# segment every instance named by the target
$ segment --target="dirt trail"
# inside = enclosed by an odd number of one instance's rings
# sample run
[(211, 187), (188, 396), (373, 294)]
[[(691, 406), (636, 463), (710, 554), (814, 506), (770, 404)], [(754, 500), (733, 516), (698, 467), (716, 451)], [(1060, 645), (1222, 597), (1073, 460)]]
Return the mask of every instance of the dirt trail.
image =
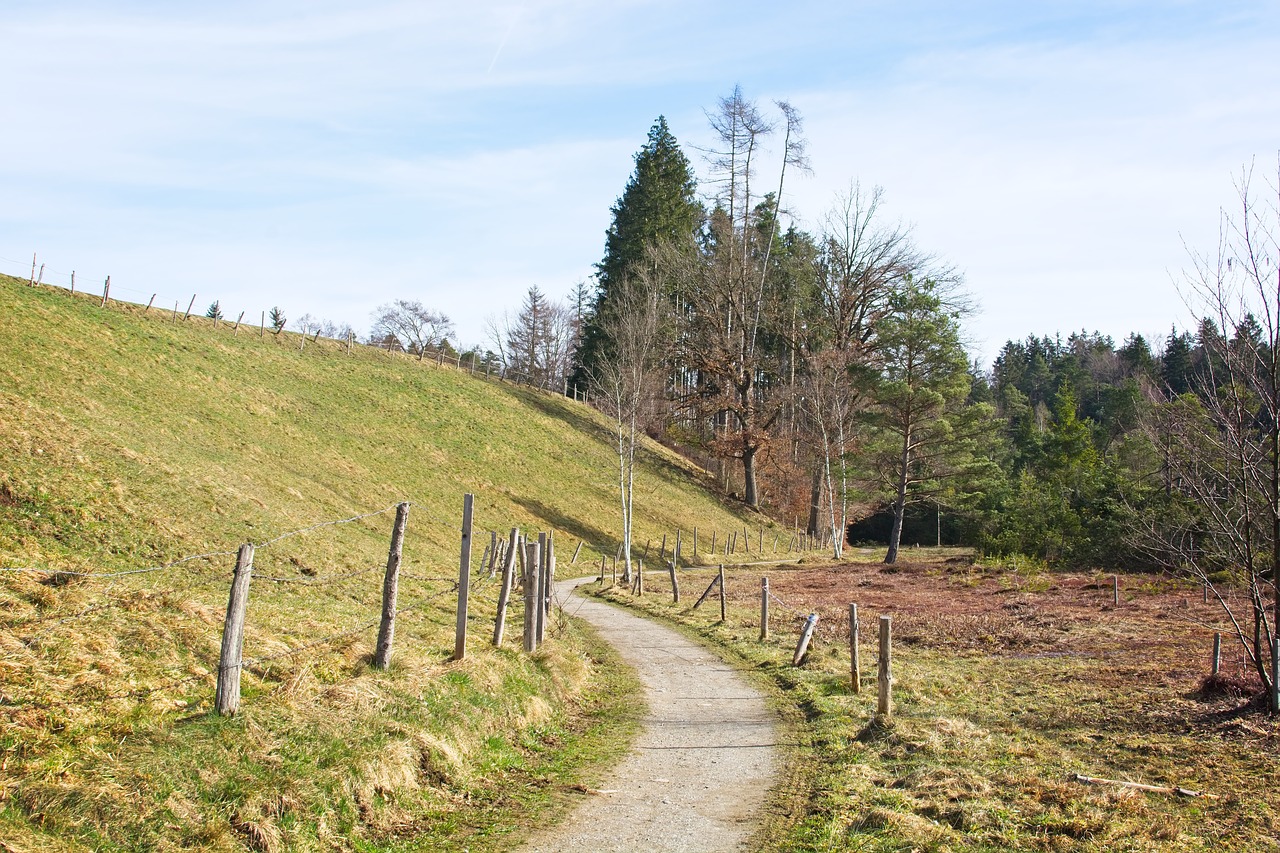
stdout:
[(539, 833), (522, 851), (695, 851), (703, 853), (744, 849), (773, 781), (778, 727), (761, 694), (718, 657), (674, 630), (606, 604), (569, 594), (582, 580), (558, 582), (555, 592), (567, 611), (591, 623), (637, 672), (645, 687), (647, 712), (632, 752), (601, 786), (601, 792), (580, 805), (564, 823)]

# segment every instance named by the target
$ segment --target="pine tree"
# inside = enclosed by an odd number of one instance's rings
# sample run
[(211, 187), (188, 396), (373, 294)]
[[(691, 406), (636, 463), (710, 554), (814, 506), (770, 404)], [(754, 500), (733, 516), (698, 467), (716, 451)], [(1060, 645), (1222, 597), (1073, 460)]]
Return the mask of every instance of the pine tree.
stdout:
[(696, 183), (689, 163), (663, 117), (659, 116), (649, 132), (647, 141), (635, 157), (635, 170), (621, 196), (612, 208), (612, 222), (607, 232), (604, 257), (597, 266), (597, 289), (594, 301), (584, 323), (581, 343), (576, 354), (574, 381), (585, 386), (594, 374), (610, 346), (600, 320), (620, 283), (639, 264), (643, 263), (649, 247), (660, 242), (685, 242), (696, 232), (702, 220), (702, 209), (696, 198)]

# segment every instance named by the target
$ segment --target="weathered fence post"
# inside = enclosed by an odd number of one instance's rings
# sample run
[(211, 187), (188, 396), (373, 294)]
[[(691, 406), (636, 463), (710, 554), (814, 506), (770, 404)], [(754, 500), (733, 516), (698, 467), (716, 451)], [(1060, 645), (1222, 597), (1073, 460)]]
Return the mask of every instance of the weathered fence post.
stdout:
[(693, 529), (693, 556), (696, 558), (698, 555), (698, 528), (695, 526)]
[(1118, 574), (1113, 575), (1113, 605), (1119, 605), (1120, 601), (1120, 587)]
[(859, 632), (858, 608), (856, 603), (850, 603), (849, 607), (851, 668), (851, 681), (852, 691), (855, 695), (860, 693), (860, 683), (861, 679), (860, 662)]
[(524, 631), (523, 636), (524, 652), (531, 653), (537, 650), (537, 621), (540, 608), (540, 592), (539, 588), (540, 573), (539, 568), (541, 557), (539, 544), (535, 542), (526, 544), (525, 551), (524, 604)]
[(1221, 642), (1222, 636), (1220, 632), (1214, 632), (1213, 648), (1211, 662), (1211, 676), (1218, 676), (1220, 671)]
[(398, 575), (402, 557), (403, 540), (410, 504), (402, 501), (398, 506), (393, 529), (384, 579), (382, 614), (373, 664), (377, 669), (384, 669), (388, 668), (393, 642), (398, 589)]
[(240, 697), (240, 683), (243, 642), (243, 630), (252, 570), (254, 548), (253, 544), (243, 544), (239, 550), (225, 618), (215, 696), (216, 712), (221, 716), (234, 715), (238, 708)]
[(577, 560), (584, 543), (581, 539), (575, 549), (573, 556), (571, 560), (571, 565), (575, 565)]
[(718, 576), (713, 578), (702, 594), (697, 600), (693, 606), (692, 610), (697, 610), (709, 596), (712, 590), (716, 588), (722, 579)]
[(554, 531), (548, 534), (546, 564), (546, 576), (543, 586), (546, 616), (551, 616), (554, 594), (554, 585), (556, 574), (556, 557)]
[(877, 705), (877, 715), (888, 719), (892, 714), (892, 694), (891, 629), (891, 615), (881, 615), (879, 622), (878, 700)]
[(104, 282), (103, 296), (99, 307), (105, 307), (109, 299), (110, 276), (107, 276)]
[(811, 613), (807, 618), (804, 626), (793, 657), (793, 666), (799, 666), (803, 660), (805, 656), (819, 617), (817, 613)]
[(673, 603), (679, 604), (680, 596), (679, 584), (676, 571), (674, 558), (669, 564), (669, 573), (672, 586)]
[(1272, 643), (1272, 686), (1270, 700), (1270, 710), (1274, 713), (1280, 713), (1280, 637), (1275, 637)]
[(494, 647), (500, 647), (503, 641), (505, 628), (505, 619), (512, 587), (519, 534), (518, 528), (512, 527), (509, 542), (504, 558), (493, 640)]
[(762, 577), (761, 586), (761, 603), (760, 640), (767, 640), (769, 635), (769, 582), (767, 577)]
[(720, 563), (718, 576), (719, 580), (720, 608), (720, 620), (722, 624), (727, 622), (727, 594), (725, 584), (724, 569), (724, 565)]
[(539, 560), (534, 569), (538, 576), (536, 585), (539, 593), (534, 602), (536, 608), (535, 621), (535, 637), (537, 644), (541, 644), (545, 636), (545, 626), (546, 610), (544, 601), (547, 591), (545, 587), (547, 575), (546, 568), (548, 556), (547, 532), (540, 532), (538, 536), (539, 554)]
[(465, 658), (466, 650), (466, 626), (468, 611), (472, 532), (473, 495), (468, 493), (464, 495), (459, 568), (458, 595), (454, 660), (461, 660)]
[(637, 577), (636, 581), (637, 587), (637, 595), (644, 596), (644, 569), (643, 558), (638, 559)]

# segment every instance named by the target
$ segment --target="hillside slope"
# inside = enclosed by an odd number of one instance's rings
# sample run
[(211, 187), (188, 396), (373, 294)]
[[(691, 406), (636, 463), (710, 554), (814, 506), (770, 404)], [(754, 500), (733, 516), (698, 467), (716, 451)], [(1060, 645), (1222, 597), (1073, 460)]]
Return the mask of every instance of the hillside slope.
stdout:
[[(519, 805), (541, 803), (619, 748), (609, 726), (626, 726), (625, 676), (569, 624), (556, 622), (554, 641), (532, 658), (518, 651), (521, 609), (514, 606), (504, 649), (490, 646), (497, 586), (481, 571), (472, 600), (468, 657), (451, 662), (462, 495), (476, 495), (474, 565), (478, 569), (490, 531), (556, 531), (562, 577), (580, 540), (582, 567), (617, 547), (616, 474), (607, 421), (575, 402), (366, 348), (311, 341), (112, 303), (2, 278), (0, 289), (0, 695), (0, 836), (40, 849), (158, 849), (196, 845), (216, 849), (385, 849), (463, 835), (475, 850), (519, 832)], [(704, 489), (702, 475), (659, 447), (649, 447), (637, 483), (636, 535), (640, 542), (682, 529), (741, 529), (746, 521)], [(213, 682), (235, 548), (257, 542), (245, 642), (244, 703), (234, 719), (212, 715)], [(369, 668), (394, 505), (411, 501), (393, 666), (385, 673)]]

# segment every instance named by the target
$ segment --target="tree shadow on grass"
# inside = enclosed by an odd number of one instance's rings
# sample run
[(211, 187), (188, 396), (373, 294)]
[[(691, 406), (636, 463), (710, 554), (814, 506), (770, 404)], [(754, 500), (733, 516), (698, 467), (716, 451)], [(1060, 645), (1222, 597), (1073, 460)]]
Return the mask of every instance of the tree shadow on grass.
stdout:
[(513, 501), (554, 530), (566, 533), (579, 539), (602, 552), (610, 553), (616, 550), (620, 543), (616, 537), (576, 517), (571, 516), (534, 498), (512, 496)]

